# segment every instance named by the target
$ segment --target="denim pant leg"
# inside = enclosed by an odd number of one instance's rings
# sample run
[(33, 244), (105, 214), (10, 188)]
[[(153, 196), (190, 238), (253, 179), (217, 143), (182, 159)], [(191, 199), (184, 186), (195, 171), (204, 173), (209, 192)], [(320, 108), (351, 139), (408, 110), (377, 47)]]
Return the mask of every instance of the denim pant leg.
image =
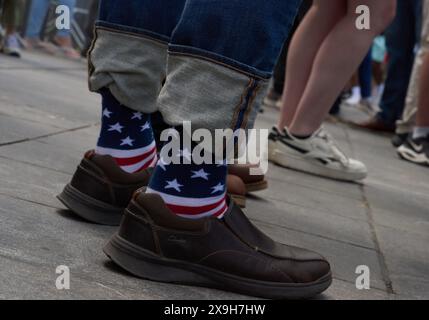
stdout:
[(27, 28), (25, 33), (26, 37), (32, 38), (36, 38), (40, 37), (41, 30), (49, 8), (50, 0), (32, 0), (31, 5), (29, 12)]
[(296, 15), (300, 2), (299, 0), (271, 0), (259, 1), (237, 0), (187, 0), (182, 16), (172, 36), (169, 48), (166, 83), (161, 92), (158, 101), (158, 106), (166, 122), (172, 125), (178, 125), (185, 121), (192, 121), (192, 128), (222, 129), (227, 128), (235, 129), (251, 127), (256, 116), (258, 107), (266, 92), (267, 85), (284, 42), (288, 36)]
[[(60, 0), (59, 3), (60, 5), (64, 5), (68, 7), (69, 8), (71, 17), (70, 18), (72, 19), (74, 12), (76, 4), (76, 0)], [(70, 36), (71, 29), (62, 29), (60, 30), (58, 30), (56, 35), (61, 37), (65, 37)]]
[[(95, 91), (107, 86), (118, 100), (129, 107), (149, 113), (159, 110), (169, 125), (181, 125), (183, 121), (191, 121), (194, 128), (241, 128), (251, 124), (256, 115), (256, 107), (265, 92), (265, 88), (283, 44), (293, 23), (300, 0), (271, 0), (267, 1), (227, 0), (189, 0), (185, 2), (162, 0), (135, 0), (125, 1), (105, 0), (101, 3), (100, 18), (97, 24), (97, 36), (90, 54), (90, 88)], [(154, 103), (165, 78), (165, 84), (159, 96), (158, 104)], [(165, 69), (168, 41), (168, 65)]]
[(396, 133), (401, 134), (410, 133), (415, 125), (418, 102), (418, 97), (419, 93), (418, 86), (420, 82), (421, 74), (421, 67), (423, 64), (423, 57), (427, 54), (429, 54), (429, 1), (424, 1), (424, 8), (422, 18), (422, 30), (420, 42), (420, 48), (416, 56), (406, 100), (406, 105), (401, 119), (397, 122)]
[(406, 95), (414, 61), (414, 50), (418, 40), (417, 36), (420, 31), (417, 31), (419, 21), (416, 10), (421, 4), (420, 0), (413, 1), (403, 0), (399, 0), (398, 5), (397, 14), (392, 24), (386, 32), (386, 39), (389, 56), (388, 75), (386, 80), (385, 89), (380, 106), (381, 111), (377, 116), (385, 123), (393, 126), (402, 113), (404, 108)]
[(171, 35), (181, 16), (185, 0), (102, 0), (100, 4), (99, 17), (95, 25), (95, 38), (88, 54), (89, 68), (89, 87), (91, 91), (97, 91), (105, 87), (109, 88), (118, 101), (130, 108), (146, 113), (152, 113), (157, 111), (156, 101), (166, 76), (167, 48)]
[(372, 95), (372, 48), (371, 48), (361, 64), (358, 71), (359, 75), (359, 81), (361, 89), (361, 92), (362, 98), (370, 98)]

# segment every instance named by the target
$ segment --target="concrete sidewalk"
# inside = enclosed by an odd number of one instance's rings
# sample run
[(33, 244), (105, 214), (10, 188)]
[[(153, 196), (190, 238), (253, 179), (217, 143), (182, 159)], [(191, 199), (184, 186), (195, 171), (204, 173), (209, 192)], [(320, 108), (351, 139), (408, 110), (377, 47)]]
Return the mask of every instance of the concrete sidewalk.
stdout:
[[(115, 229), (86, 223), (72, 216), (55, 198), (69, 180), (84, 151), (93, 148), (96, 142), (100, 109), (99, 96), (87, 92), (86, 63), (68, 61), (46, 56), (25, 54), (21, 60), (0, 56), (0, 299), (240, 299), (246, 297), (214, 290), (156, 283), (133, 278), (110, 263), (100, 249)], [(296, 172), (270, 165), (268, 176), (270, 188), (249, 199), (246, 213), (264, 231), (278, 241), (312, 249), (326, 256), (332, 264), (335, 278), (333, 286), (319, 299), (429, 299), (429, 170), (399, 160), (387, 137), (354, 130), (342, 124), (327, 124), (327, 128), (346, 152), (364, 161), (369, 168), (370, 174), (363, 184), (341, 183)], [(371, 290), (361, 290), (355, 288), (356, 268), (359, 264), (369, 266), (371, 273)], [(60, 291), (55, 288), (56, 268), (60, 265), (69, 266), (71, 273), (71, 289)], [(267, 110), (258, 121), (258, 127), (270, 128), (278, 115), (275, 111)], [(356, 114), (351, 110), (345, 109), (346, 114)]]

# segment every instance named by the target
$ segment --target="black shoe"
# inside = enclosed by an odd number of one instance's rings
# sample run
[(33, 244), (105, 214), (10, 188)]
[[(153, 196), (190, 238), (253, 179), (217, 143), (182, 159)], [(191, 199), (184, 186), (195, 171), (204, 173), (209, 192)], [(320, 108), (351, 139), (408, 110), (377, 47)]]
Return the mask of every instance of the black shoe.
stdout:
[(312, 297), (326, 290), (332, 282), (330, 264), (319, 254), (303, 249), (276, 243), (256, 228), (233, 202), (229, 200), (229, 208), (223, 220), (212, 218), (193, 220), (182, 218), (172, 213), (167, 207), (160, 196), (155, 194), (145, 194), (141, 191), (134, 196), (124, 214), (120, 229), (106, 245), (103, 250), (114, 262), (135, 276), (155, 281), (208, 287), (266, 298), (305, 298)]
[(421, 165), (429, 166), (429, 135), (425, 138), (421, 138), (415, 139), (409, 138), (396, 150), (401, 158), (407, 161), (413, 162), (413, 163)]
[(391, 141), (393, 146), (396, 148), (398, 148), (403, 144), (405, 143), (407, 139), (409, 134), (407, 133), (403, 134), (395, 134), (392, 139)]

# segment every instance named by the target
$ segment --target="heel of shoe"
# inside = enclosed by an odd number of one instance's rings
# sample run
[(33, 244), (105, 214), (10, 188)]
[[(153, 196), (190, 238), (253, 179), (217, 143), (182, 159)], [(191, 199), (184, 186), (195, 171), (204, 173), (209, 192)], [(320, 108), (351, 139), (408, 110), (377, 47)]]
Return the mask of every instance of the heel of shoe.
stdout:
[(84, 194), (75, 188), (69, 183), (64, 189), (62, 193), (56, 197), (69, 209), (82, 218), (90, 222), (105, 225), (114, 226), (118, 226), (122, 218), (123, 208), (119, 208), (100, 201), (90, 197)]

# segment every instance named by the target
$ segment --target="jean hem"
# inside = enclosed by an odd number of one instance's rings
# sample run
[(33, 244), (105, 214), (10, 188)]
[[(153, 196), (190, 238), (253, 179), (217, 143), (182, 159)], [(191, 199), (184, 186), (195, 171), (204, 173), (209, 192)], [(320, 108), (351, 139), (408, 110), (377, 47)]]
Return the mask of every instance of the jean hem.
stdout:
[(98, 20), (94, 25), (98, 28), (102, 28), (132, 35), (144, 37), (156, 41), (160, 42), (164, 44), (168, 44), (170, 40), (169, 37), (149, 30), (132, 27)]
[(259, 70), (255, 68), (245, 64), (239, 62), (233, 59), (202, 49), (194, 47), (172, 44), (169, 45), (168, 53), (171, 55), (178, 55), (187, 56), (195, 58), (198, 58), (222, 65), (246, 75), (254, 78), (258, 78), (261, 80), (268, 80), (272, 77), (272, 73)]

